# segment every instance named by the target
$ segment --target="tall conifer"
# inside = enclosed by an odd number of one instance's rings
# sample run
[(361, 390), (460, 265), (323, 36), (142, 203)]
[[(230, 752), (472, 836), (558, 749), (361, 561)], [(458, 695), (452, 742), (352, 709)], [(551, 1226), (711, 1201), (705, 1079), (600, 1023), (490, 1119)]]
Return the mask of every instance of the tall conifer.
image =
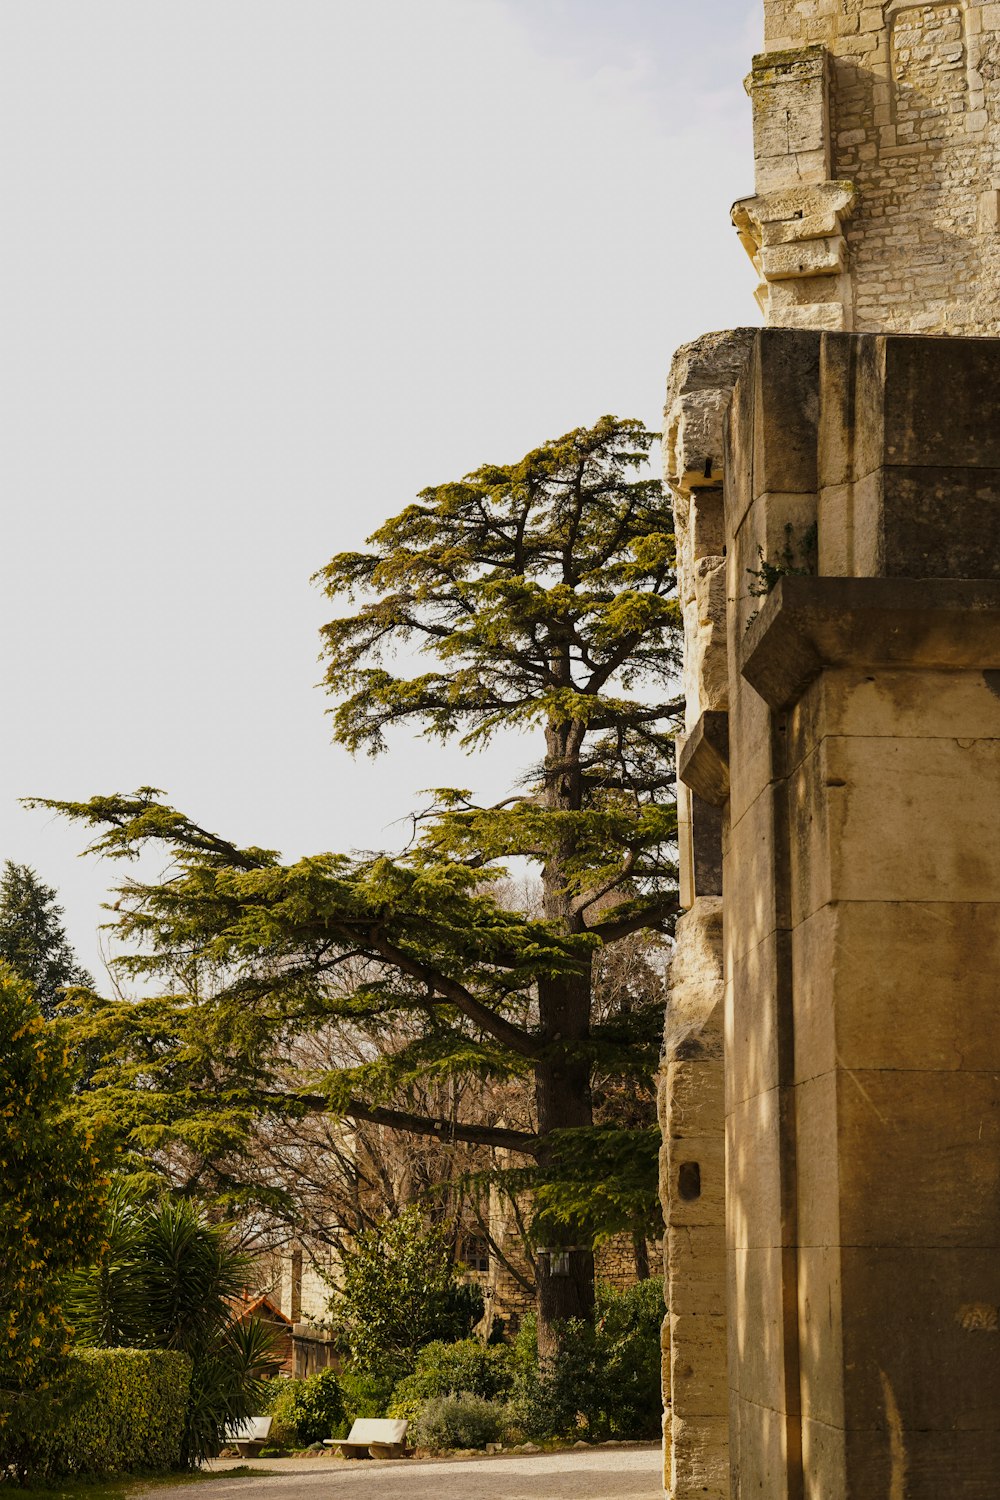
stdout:
[[(679, 630), (671, 510), (658, 482), (643, 475), (654, 436), (639, 422), (609, 418), (541, 446), (515, 465), (483, 467), (461, 481), (431, 488), (373, 535), (366, 550), (337, 555), (320, 575), (330, 597), (349, 606), (323, 631), (336, 739), (353, 751), (384, 752), (391, 730), (412, 727), (473, 752), (502, 730), (520, 730), (531, 759), (515, 792), (496, 806), (482, 805), (465, 789), (438, 790), (405, 856), (364, 858), (325, 854), (287, 865), (270, 851), (239, 848), (167, 806), (155, 791), (53, 805), (99, 829), (95, 849), (128, 858), (149, 842), (168, 845), (175, 863), (166, 880), (123, 886), (117, 908), (119, 933), (143, 946), (131, 967), (170, 975), (176, 997), (133, 1005), (97, 1001), (80, 1022), (89, 1040), (111, 1039), (105, 1087), (130, 1098), (126, 1109), (143, 1113), (144, 1142), (181, 1137), (202, 1149), (238, 1149), (241, 1132), (263, 1112), (319, 1110), (500, 1149), (525, 1162), (539, 1194), (548, 1252), (539, 1256), (539, 1313), (544, 1340), (555, 1320), (592, 1313), (594, 1233), (609, 1226), (640, 1231), (652, 1212), (653, 1133), (595, 1128), (591, 1080), (616, 1076), (649, 1086), (660, 1028), (655, 1004), (603, 1019), (594, 1013), (594, 954), (637, 933), (669, 934), (676, 909), (675, 810), (671, 788)], [(529, 1079), (535, 1096), (531, 1130), (465, 1117), (430, 1119), (408, 1109), (408, 1084), (425, 1076)], [(339, 1025), (369, 1037), (366, 1061), (311, 1078), (295, 1066), (296, 1037)], [(511, 859), (531, 861), (540, 875), (543, 900), (539, 917), (512, 911), (490, 892)], [(406, 1019), (406, 1043), (393, 1043), (393, 1020)]]

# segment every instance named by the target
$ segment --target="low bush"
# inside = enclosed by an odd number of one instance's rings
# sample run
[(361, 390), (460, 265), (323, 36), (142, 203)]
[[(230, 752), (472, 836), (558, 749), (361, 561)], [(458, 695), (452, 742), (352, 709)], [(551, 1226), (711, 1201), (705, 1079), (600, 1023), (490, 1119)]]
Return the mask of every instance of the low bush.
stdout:
[(73, 1475), (102, 1479), (131, 1473), (169, 1472), (180, 1468), (193, 1362), (185, 1354), (169, 1351), (121, 1349), (80, 1351), (71, 1359), (70, 1368), (54, 1395), (54, 1421), (36, 1433), (20, 1456), (19, 1469), (34, 1480)]
[(290, 1412), (303, 1381), (293, 1378), (277, 1377), (265, 1383), (261, 1403), (261, 1414), (272, 1417), (267, 1446), (281, 1449), (299, 1447), (298, 1432)]
[(469, 1393), (458, 1394), (428, 1399), (410, 1430), (410, 1439), (419, 1446), (437, 1451), (449, 1449), (477, 1449), (501, 1440), (505, 1432), (506, 1416), (503, 1406)]
[(425, 1223), (418, 1209), (412, 1207), (360, 1234), (354, 1246), (342, 1254), (341, 1287), (329, 1305), (335, 1329), (355, 1371), (378, 1376), (392, 1376), (395, 1381), (413, 1371), (418, 1350), (431, 1341), (465, 1339), (483, 1315), (484, 1303), (480, 1287), (462, 1283), (442, 1228)]
[(304, 1447), (329, 1437), (346, 1436), (354, 1419), (385, 1416), (392, 1392), (392, 1378), (381, 1378), (352, 1371), (338, 1372), (326, 1370), (306, 1379), (277, 1378), (267, 1383), (260, 1411), (272, 1417), (268, 1446), (286, 1449)]
[(351, 1424), (360, 1418), (380, 1418), (386, 1416), (393, 1390), (393, 1376), (380, 1376), (354, 1370), (345, 1370), (339, 1377), (344, 1403), (347, 1424)]
[(515, 1387), (509, 1409), (513, 1426), (530, 1438), (585, 1436), (598, 1440), (656, 1438), (661, 1424), (660, 1326), (664, 1312), (661, 1287), (657, 1281), (647, 1280), (621, 1292), (608, 1286), (599, 1287), (595, 1325), (573, 1322), (562, 1326), (558, 1355), (540, 1369), (533, 1320), (527, 1319), (514, 1345)]
[(395, 1385), (388, 1411), (389, 1416), (415, 1419), (427, 1401), (461, 1392), (491, 1401), (505, 1400), (513, 1388), (514, 1372), (511, 1347), (500, 1345), (487, 1346), (473, 1338), (449, 1344), (438, 1341), (427, 1345), (418, 1352), (414, 1371)]
[(327, 1369), (295, 1384), (296, 1388), (282, 1407), (284, 1419), (295, 1432), (298, 1447), (307, 1447), (335, 1435), (340, 1435), (346, 1416), (344, 1400), (336, 1371)]

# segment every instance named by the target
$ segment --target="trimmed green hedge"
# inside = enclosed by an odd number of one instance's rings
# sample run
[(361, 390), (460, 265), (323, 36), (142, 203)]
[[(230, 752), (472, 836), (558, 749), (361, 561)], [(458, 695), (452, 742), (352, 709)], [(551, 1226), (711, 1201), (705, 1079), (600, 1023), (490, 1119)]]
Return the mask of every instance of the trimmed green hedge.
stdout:
[(192, 1366), (188, 1356), (167, 1350), (78, 1350), (72, 1358), (70, 1375), (61, 1393), (55, 1395), (51, 1423), (35, 1434), (22, 1459), (22, 1470), (37, 1478), (71, 1475), (105, 1478), (136, 1472), (166, 1472), (180, 1468), (181, 1448)]

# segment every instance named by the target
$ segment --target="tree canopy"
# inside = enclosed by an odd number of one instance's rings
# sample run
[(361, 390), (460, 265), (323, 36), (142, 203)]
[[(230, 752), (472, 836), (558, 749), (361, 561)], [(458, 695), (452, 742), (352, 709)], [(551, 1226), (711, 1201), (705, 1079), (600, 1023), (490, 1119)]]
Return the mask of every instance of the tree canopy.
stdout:
[[(392, 749), (391, 731), (410, 726), (473, 750), (509, 728), (534, 737), (534, 756), (509, 798), (488, 807), (463, 788), (441, 788), (416, 821), (414, 842), (399, 858), (323, 853), (288, 864), (273, 851), (240, 847), (172, 808), (155, 789), (53, 805), (94, 830), (93, 850), (127, 860), (151, 844), (168, 851), (172, 865), (161, 881), (125, 881), (115, 906), (117, 932), (136, 946), (123, 966), (163, 981), (167, 994), (132, 1004), (93, 998), (78, 1021), (80, 1041), (105, 1061), (93, 1076), (97, 1099), (112, 1097), (134, 1147), (238, 1158), (260, 1116), (320, 1112), (509, 1152), (550, 1189), (547, 1229), (553, 1254), (540, 1257), (539, 1306), (543, 1331), (559, 1318), (590, 1315), (593, 1301), (593, 1239), (602, 1227), (599, 1193), (585, 1194), (582, 1161), (651, 1160), (651, 1127), (603, 1125), (606, 1150), (594, 1150), (593, 1080), (627, 1080), (650, 1092), (662, 1020), (657, 999), (605, 1016), (594, 1010), (594, 956), (635, 933), (668, 934), (677, 908), (671, 761), (679, 632), (671, 510), (658, 482), (642, 475), (654, 435), (638, 422), (609, 417), (534, 450), (515, 465), (483, 467), (461, 481), (430, 489), (372, 536), (367, 550), (340, 554), (319, 575), (330, 597), (349, 605), (323, 632), (336, 740), (354, 751)], [(517, 1127), (465, 1111), (432, 1118), (412, 1107), (414, 1087), (428, 1080), (528, 1081), (534, 1097), (530, 1121)], [(541, 911), (512, 911), (498, 895), (510, 859), (528, 860), (540, 874)], [(353, 1042), (351, 1064), (319, 1072), (302, 1064), (302, 1038), (341, 1033)], [(644, 1168), (639, 1191), (612, 1205), (615, 1228), (648, 1225), (656, 1188)], [(559, 1180), (569, 1183), (569, 1209), (551, 1197)]]
[(0, 1470), (16, 1460), (22, 1444), (48, 1416), (57, 1380), (66, 1369), (72, 1330), (61, 1298), (61, 1285), (68, 1272), (100, 1256), (104, 1226), (105, 1182), (95, 1131), (78, 1122), (71, 1107), (74, 1075), (61, 1028), (45, 1022), (27, 984), (0, 961), (0, 1233)]
[(79, 963), (66, 936), (62, 921), (64, 915), (55, 890), (42, 882), (32, 868), (7, 860), (0, 876), (0, 957), (29, 984), (44, 1015), (52, 1018), (67, 986), (92, 986), (92, 978)]

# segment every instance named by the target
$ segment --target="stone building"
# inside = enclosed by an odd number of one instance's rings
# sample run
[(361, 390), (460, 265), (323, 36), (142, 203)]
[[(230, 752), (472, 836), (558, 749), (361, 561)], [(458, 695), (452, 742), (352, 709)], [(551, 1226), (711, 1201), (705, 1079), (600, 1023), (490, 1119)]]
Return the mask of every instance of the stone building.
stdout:
[(765, 52), (755, 59), (748, 83), (754, 114), (756, 193), (734, 207), (734, 220), (762, 278), (759, 299), (771, 326), (883, 332), (941, 332), (978, 335), (1000, 329), (1000, 6), (955, 0), (921, 4), (906, 0), (765, 0)]
[(677, 353), (670, 378), (665, 429), (665, 473), (675, 497), (686, 646), (686, 733), (678, 752), (682, 899), (660, 1091), (665, 1248), (665, 1489), (678, 1500), (854, 1500), (995, 1500), (1000, 1493), (1000, 446), (1000, 26), (999, 4), (765, 0), (765, 49), (748, 80), (755, 112), (756, 194), (735, 206), (733, 220), (759, 271), (766, 328), (709, 335)]

